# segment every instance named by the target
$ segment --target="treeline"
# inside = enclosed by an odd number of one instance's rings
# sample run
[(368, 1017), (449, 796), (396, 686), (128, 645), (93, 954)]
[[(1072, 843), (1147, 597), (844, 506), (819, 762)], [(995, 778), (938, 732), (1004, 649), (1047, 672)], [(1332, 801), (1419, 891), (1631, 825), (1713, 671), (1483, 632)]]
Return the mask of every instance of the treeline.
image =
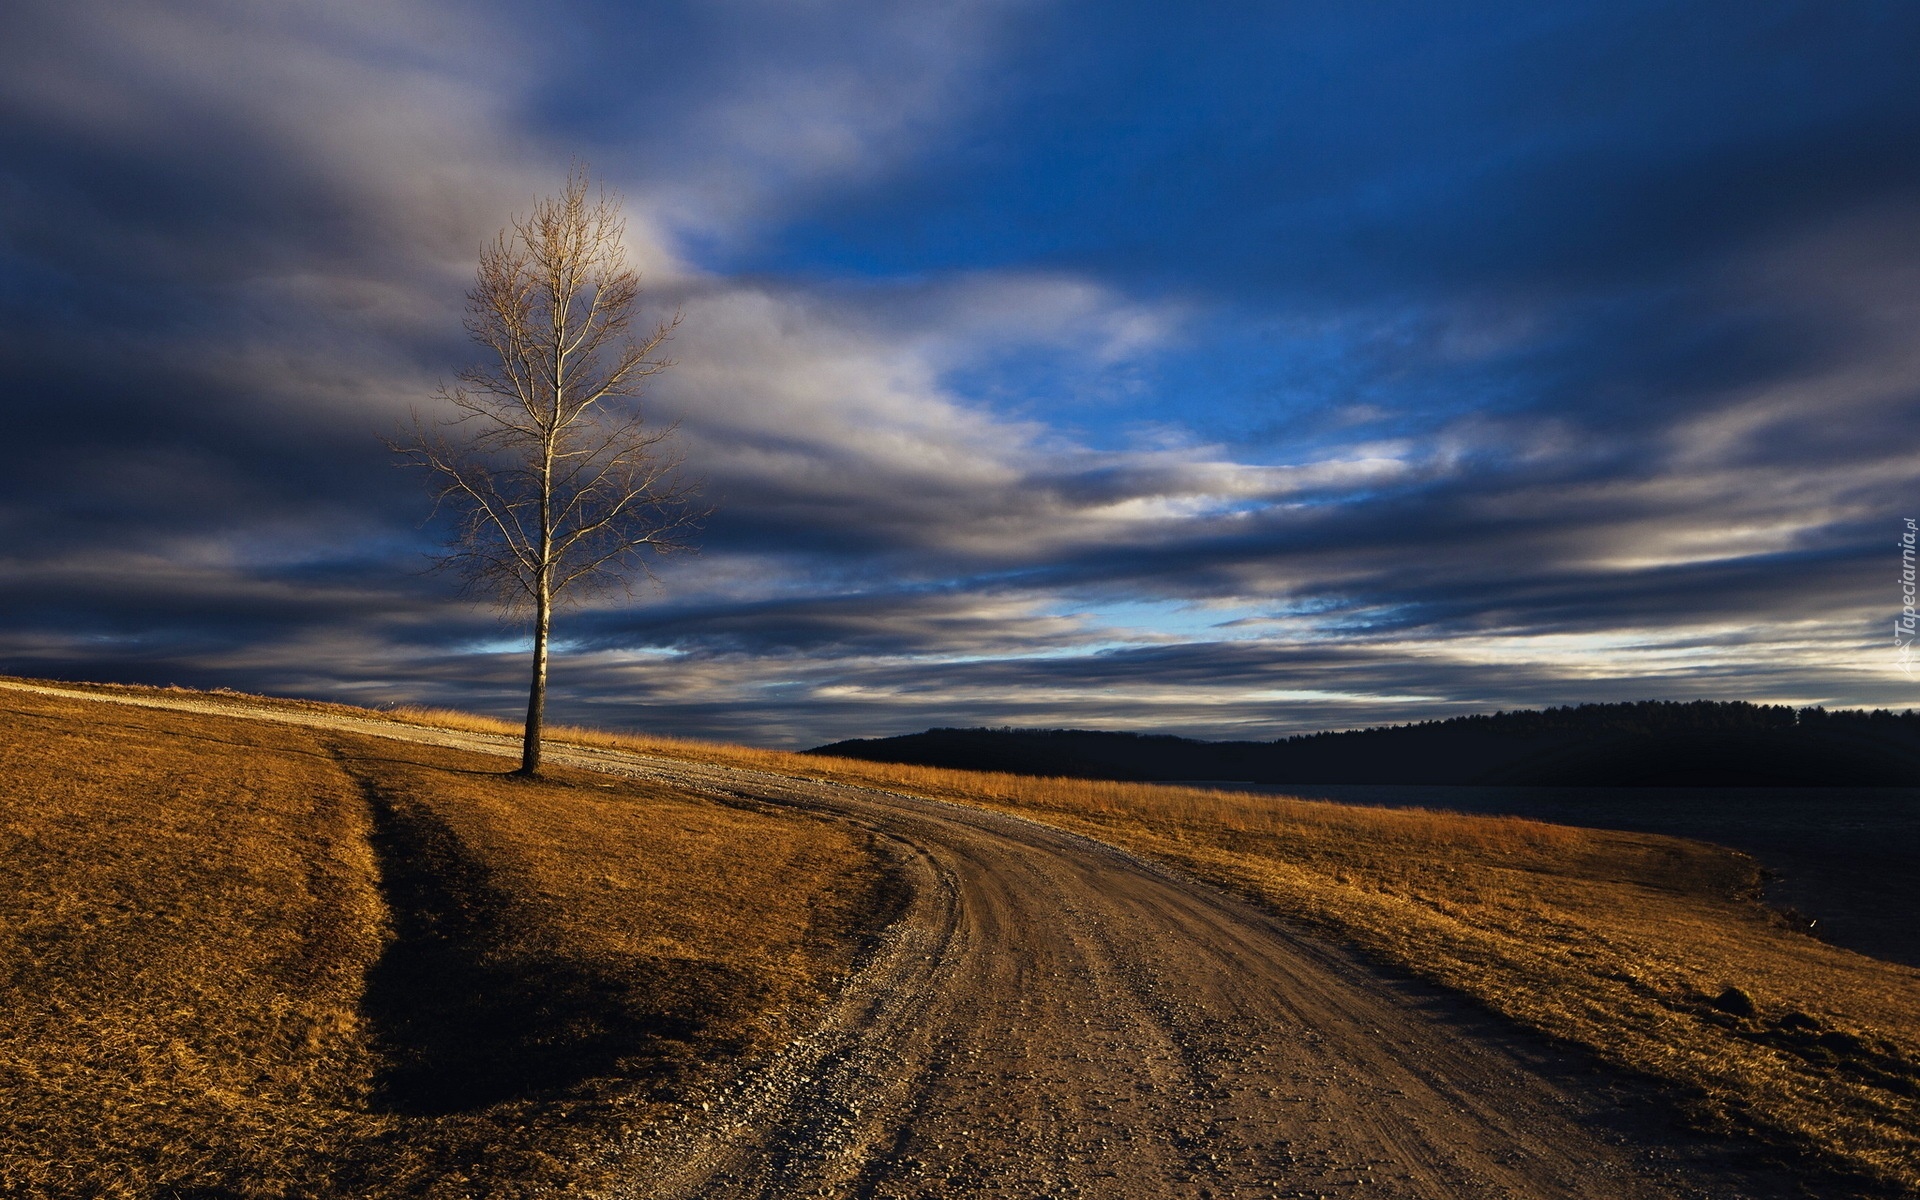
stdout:
[(1023, 774), (1140, 781), (1229, 780), (1271, 784), (1456, 784), (1562, 786), (1920, 786), (1920, 714), (1703, 701), (1645, 701), (1501, 712), (1395, 726), (1294, 736), (1270, 742), (1210, 742), (1171, 736), (1077, 730), (944, 728), (898, 737), (842, 741), (809, 752), (872, 760)]

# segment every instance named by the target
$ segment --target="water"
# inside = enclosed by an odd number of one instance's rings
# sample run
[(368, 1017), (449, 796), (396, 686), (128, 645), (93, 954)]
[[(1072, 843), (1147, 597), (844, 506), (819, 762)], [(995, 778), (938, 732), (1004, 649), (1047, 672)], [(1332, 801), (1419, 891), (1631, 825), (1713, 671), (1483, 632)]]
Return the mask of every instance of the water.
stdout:
[(1920, 967), (1920, 788), (1559, 788), (1389, 785), (1316, 785), (1274, 786), (1211, 781), (1203, 786), (1297, 796), (1384, 807), (1424, 807), (1471, 813), (1522, 816), (1564, 824), (1675, 835), (1717, 843), (1751, 854), (1777, 876), (1766, 889), (1769, 901), (1817, 921), (1815, 932), (1826, 941), (1883, 959)]

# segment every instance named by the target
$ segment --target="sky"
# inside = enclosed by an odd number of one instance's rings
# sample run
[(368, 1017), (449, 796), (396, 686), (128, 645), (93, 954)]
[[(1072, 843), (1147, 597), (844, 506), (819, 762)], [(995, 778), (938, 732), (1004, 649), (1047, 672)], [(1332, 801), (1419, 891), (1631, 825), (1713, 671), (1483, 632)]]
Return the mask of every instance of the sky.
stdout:
[(788, 747), (944, 726), (1072, 726), (1245, 739), (1551, 704), (1658, 698), (1909, 708), (1920, 694), (1896, 643), (1903, 533), (1920, 504), (1920, 6), (1902, 2), (1204, 4), (705, 0), (698, 4), (18, 0), (0, 21), (0, 672), (513, 712), (525, 702), (527, 635), (430, 567), (448, 529), (385, 442), (479, 351), (461, 329), (479, 247), (582, 164), (620, 199), (649, 317), (682, 316), (668, 370), (645, 395), (714, 505), (695, 554), (660, 561), (655, 582), (559, 614), (549, 713), (560, 720)]

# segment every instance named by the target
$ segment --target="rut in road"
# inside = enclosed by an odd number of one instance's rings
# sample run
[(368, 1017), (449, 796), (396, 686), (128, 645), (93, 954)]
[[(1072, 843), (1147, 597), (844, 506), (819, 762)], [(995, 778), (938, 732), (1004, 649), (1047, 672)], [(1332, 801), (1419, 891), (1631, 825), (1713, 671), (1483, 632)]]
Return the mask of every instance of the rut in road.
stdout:
[[(1674, 1134), (1648, 1092), (1570, 1059), (1429, 989), (1392, 979), (1223, 893), (1098, 842), (1011, 816), (862, 788), (610, 751), (553, 746), (553, 762), (662, 780), (734, 803), (792, 805), (852, 822), (875, 833), (909, 894), (901, 916), (815, 1029), (693, 1100), (679, 1122), (643, 1131), (605, 1151), (631, 1181), (621, 1195), (643, 1198), (906, 1197), (1244, 1197), (1359, 1195), (1437, 1200), (1447, 1197), (1766, 1197), (1802, 1194), (1785, 1178), (1731, 1164), (1731, 1150)], [(225, 712), (511, 754), (511, 740), (315, 713), (172, 699), (127, 702)]]

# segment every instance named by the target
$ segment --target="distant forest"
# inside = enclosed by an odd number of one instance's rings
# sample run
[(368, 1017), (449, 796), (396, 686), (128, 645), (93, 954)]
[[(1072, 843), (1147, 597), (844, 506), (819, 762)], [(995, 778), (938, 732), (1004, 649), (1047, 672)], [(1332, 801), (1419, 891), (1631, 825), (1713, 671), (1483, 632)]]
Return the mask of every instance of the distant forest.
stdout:
[(1920, 714), (1757, 705), (1743, 702), (1648, 701), (1501, 712), (1406, 725), (1295, 736), (1268, 742), (1211, 742), (1166, 735), (1047, 729), (937, 728), (913, 735), (841, 741), (808, 752), (880, 761), (1034, 775), (1141, 781), (1240, 781), (1267, 784), (1430, 784), (1568, 786), (1920, 786)]

